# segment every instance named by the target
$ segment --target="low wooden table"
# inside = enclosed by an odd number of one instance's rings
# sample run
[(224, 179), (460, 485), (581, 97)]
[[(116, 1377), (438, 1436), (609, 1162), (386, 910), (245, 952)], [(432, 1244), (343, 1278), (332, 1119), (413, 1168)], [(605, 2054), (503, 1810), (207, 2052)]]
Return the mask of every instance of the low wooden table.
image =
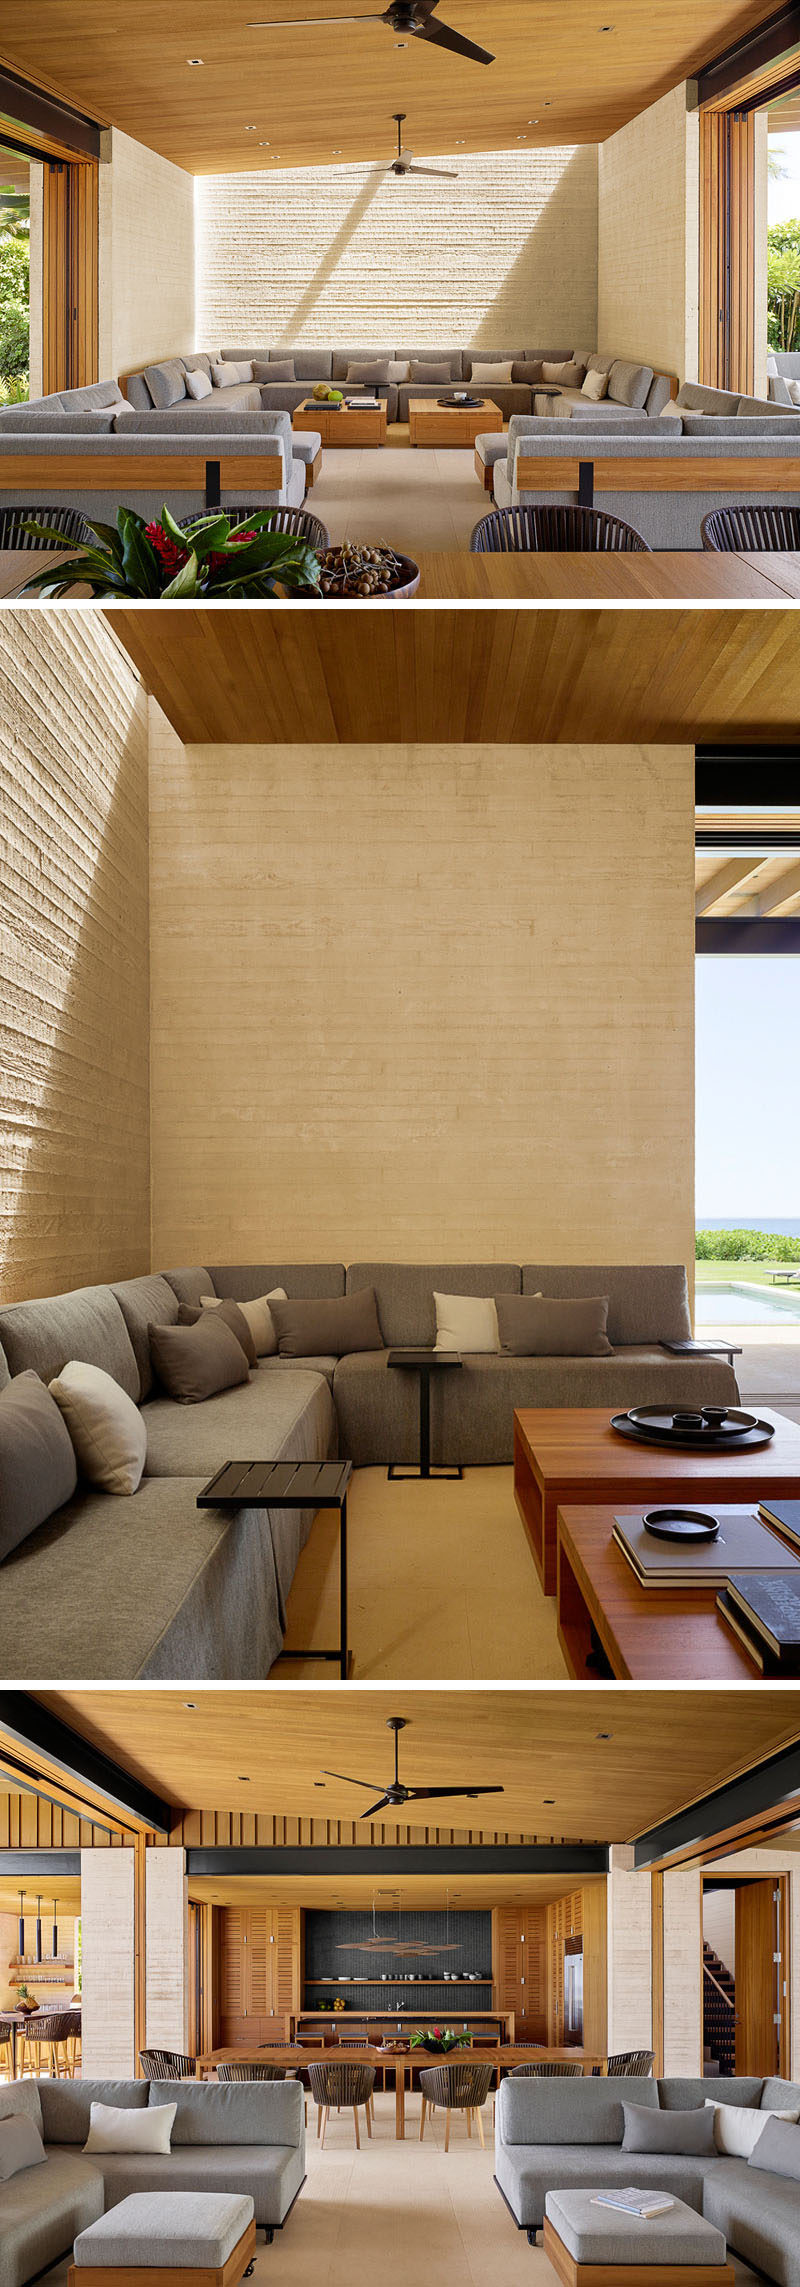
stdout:
[(352, 1472), (351, 1461), (330, 1461), (319, 1463), (227, 1461), (197, 1496), (197, 1508), (311, 1509), (337, 1511), (339, 1518), (340, 1590), (339, 1601), (339, 1644), (331, 1649), (287, 1647), (278, 1655), (278, 1659), (304, 1659), (338, 1663), (341, 1681), (348, 1679), (352, 1659), (348, 1645), (347, 1529), (347, 1492)]
[[(752, 1682), (762, 1680), (761, 1672), (716, 1610), (716, 1585), (691, 1589), (642, 1588), (612, 1533), (616, 1514), (638, 1513), (628, 1503), (617, 1508), (559, 1506), (557, 1518), (557, 1613), (559, 1642), (570, 1674), (580, 1680), (598, 1681), (607, 1664), (614, 1678), (634, 1680)], [(734, 1505), (714, 1503), (714, 1513), (724, 1517)]]
[(409, 401), (409, 422), (411, 447), (471, 447), (479, 434), (502, 432), (504, 424), (502, 412), (494, 402), (483, 399), (478, 407), (448, 407), (439, 405), (435, 397)]
[(374, 408), (352, 409), (346, 404), (336, 411), (323, 402), (308, 401), (295, 410), (292, 417), (292, 426), (295, 431), (318, 431), (325, 446), (338, 445), (349, 447), (385, 445), (387, 430), (387, 403), (385, 398)]
[(753, 1451), (705, 1456), (630, 1442), (611, 1429), (607, 1408), (523, 1409), (514, 1413), (514, 1492), (546, 1595), (557, 1594), (557, 1511), (570, 1504), (622, 1508), (642, 1507), (674, 1499), (689, 1503), (719, 1500), (742, 1507), (758, 1503), (762, 1497), (800, 1499), (800, 1425), (767, 1408), (759, 1408), (761, 1418), (775, 1425), (776, 1433), (771, 1443)]

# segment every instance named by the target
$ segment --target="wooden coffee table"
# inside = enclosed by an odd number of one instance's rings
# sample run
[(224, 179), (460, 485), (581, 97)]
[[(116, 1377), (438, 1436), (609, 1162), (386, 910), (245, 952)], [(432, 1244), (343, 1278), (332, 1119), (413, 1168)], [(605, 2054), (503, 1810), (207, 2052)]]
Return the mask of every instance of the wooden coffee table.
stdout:
[(347, 447), (381, 446), (386, 444), (387, 426), (387, 401), (383, 398), (375, 408), (352, 409), (345, 404), (337, 411), (323, 403), (308, 401), (295, 410), (292, 417), (292, 426), (294, 431), (319, 431), (324, 446), (339, 445)]
[[(636, 1513), (628, 1503), (617, 1508), (559, 1506), (557, 1520), (557, 1613), (559, 1642), (570, 1674), (580, 1680), (597, 1681), (608, 1667), (615, 1678), (636, 1680), (762, 1682), (762, 1672), (716, 1610), (717, 1585), (687, 1589), (642, 1588), (613, 1535), (614, 1516)], [(714, 1513), (724, 1518), (736, 1504), (714, 1502)]]
[(612, 1430), (607, 1408), (523, 1409), (514, 1413), (514, 1493), (546, 1595), (555, 1595), (557, 1584), (557, 1510), (570, 1504), (631, 1509), (674, 1499), (690, 1502), (720, 1500), (740, 1507), (756, 1504), (766, 1493), (775, 1498), (800, 1498), (800, 1425), (767, 1408), (759, 1408), (760, 1418), (776, 1426), (772, 1442), (754, 1451), (706, 1456), (631, 1443)]
[(501, 409), (492, 401), (482, 400), (478, 407), (441, 407), (434, 398), (409, 401), (409, 426), (411, 447), (473, 447), (478, 434), (502, 432), (504, 424)]

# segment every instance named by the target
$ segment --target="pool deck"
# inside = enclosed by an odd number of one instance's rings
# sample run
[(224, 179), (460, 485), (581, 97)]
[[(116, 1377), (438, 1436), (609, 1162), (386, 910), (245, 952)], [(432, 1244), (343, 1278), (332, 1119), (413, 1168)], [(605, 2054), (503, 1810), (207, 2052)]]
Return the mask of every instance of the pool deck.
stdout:
[(695, 1330), (698, 1341), (728, 1339), (742, 1347), (742, 1355), (734, 1363), (743, 1403), (761, 1402), (773, 1405), (793, 1419), (800, 1421), (800, 1320), (784, 1328), (722, 1325), (718, 1326), (699, 1325)]

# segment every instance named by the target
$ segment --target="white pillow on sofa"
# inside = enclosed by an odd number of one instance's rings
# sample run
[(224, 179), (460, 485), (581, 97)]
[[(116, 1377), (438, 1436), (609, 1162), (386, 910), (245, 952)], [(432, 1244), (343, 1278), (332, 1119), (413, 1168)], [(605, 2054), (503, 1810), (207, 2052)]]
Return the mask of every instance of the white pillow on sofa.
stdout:
[(212, 364), (211, 375), (213, 387), (219, 389), (223, 389), (240, 384), (241, 376), (239, 367), (230, 360)]
[(581, 393), (593, 402), (600, 402), (607, 394), (609, 376), (607, 372), (601, 372), (595, 369), (589, 369), (585, 374), (581, 387)]
[(714, 2137), (718, 2151), (726, 2155), (747, 2159), (754, 2150), (769, 2119), (775, 2118), (795, 2124), (800, 2118), (798, 2110), (772, 2111), (749, 2107), (716, 2103), (712, 2100), (705, 2100), (705, 2108), (714, 2110)]
[(147, 1435), (143, 1416), (128, 1393), (102, 1368), (79, 1361), (70, 1361), (48, 1387), (62, 1414), (83, 1476), (92, 1484), (111, 1494), (132, 1495), (137, 1491), (144, 1469), (147, 1447)]
[[(274, 1301), (284, 1302), (289, 1299), (285, 1290), (279, 1288), (271, 1291), (268, 1295), (246, 1302), (239, 1302), (237, 1306), (247, 1321), (253, 1338), (257, 1357), (261, 1357), (276, 1354), (278, 1349), (277, 1335), (269, 1304)], [(205, 1295), (200, 1297), (201, 1307), (205, 1310), (219, 1308), (222, 1297)]]
[(437, 1331), (435, 1345), (437, 1351), (454, 1351), (471, 1354), (500, 1352), (500, 1342), (496, 1305), (493, 1298), (441, 1294), (434, 1292)]
[(83, 2149), (86, 2153), (97, 2152), (117, 2153), (136, 2152), (163, 2155), (169, 2154), (171, 2147), (171, 2133), (177, 2109), (176, 2103), (143, 2108), (114, 2107), (91, 2101), (89, 2134)]
[(193, 399), (198, 401), (212, 394), (213, 385), (210, 376), (201, 367), (195, 370), (186, 371), (185, 377), (187, 394)]

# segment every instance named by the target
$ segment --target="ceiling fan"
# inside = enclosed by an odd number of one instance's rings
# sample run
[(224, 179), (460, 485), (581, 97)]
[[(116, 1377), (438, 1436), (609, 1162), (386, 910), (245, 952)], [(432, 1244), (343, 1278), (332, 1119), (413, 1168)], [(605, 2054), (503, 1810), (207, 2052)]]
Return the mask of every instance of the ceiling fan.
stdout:
[[(401, 178), (410, 175), (429, 177), (435, 179), (458, 179), (457, 170), (446, 170), (442, 168), (430, 168), (413, 164), (414, 154), (411, 150), (404, 147), (402, 139), (402, 129), (406, 116), (403, 112), (392, 115), (397, 123), (397, 138), (398, 142), (397, 157), (388, 167), (372, 169), (371, 173), (377, 177), (383, 177), (388, 171)], [(361, 172), (351, 167), (338, 170), (338, 172)]]
[[(407, 1787), (399, 1781), (399, 1734), (407, 1725), (407, 1719), (394, 1716), (387, 1720), (387, 1725), (395, 1734), (395, 1764), (394, 1777), (385, 1791), (360, 1817), (369, 1818), (385, 1807), (400, 1808), (411, 1801), (462, 1796), (474, 1799), (484, 1794), (504, 1792), (503, 1785), (483, 1786)], [(326, 1770), (325, 1775), (335, 1777), (349, 1784), (355, 1784), (371, 1792), (375, 1783)]]
[(251, 23), (248, 28), (265, 30), (307, 28), (334, 24), (351, 25), (381, 22), (401, 37), (416, 37), (446, 49), (458, 55), (485, 65), (491, 64), (495, 59), (494, 55), (440, 21), (434, 14), (441, 0), (390, 0), (390, 4), (385, 10), (356, 15), (282, 19)]

